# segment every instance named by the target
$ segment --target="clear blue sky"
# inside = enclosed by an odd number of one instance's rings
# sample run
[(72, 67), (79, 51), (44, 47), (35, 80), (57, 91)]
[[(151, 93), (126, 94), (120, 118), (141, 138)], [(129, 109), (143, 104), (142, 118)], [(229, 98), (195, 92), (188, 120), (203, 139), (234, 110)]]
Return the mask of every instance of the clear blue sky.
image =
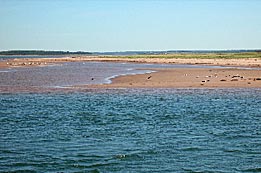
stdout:
[(261, 48), (261, 0), (160, 0), (87, 0), (0, 0), (0, 50), (27, 49), (85, 51), (116, 51), (139, 50), (165, 50), (218, 49), (248, 49)]

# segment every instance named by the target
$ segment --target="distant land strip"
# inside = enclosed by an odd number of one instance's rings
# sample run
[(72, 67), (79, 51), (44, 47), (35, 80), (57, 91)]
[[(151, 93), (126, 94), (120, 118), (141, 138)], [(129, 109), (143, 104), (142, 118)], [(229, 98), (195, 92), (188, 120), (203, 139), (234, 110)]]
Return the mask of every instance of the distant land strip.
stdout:
[(257, 53), (261, 53), (261, 49), (244, 49), (240, 50), (178, 50), (158, 51), (124, 51), (104, 52), (96, 52), (76, 51), (56, 51), (36, 50), (14, 50), (0, 51), (0, 55), (112, 55), (119, 56), (138, 55), (159, 55), (178, 54), (217, 54), (236, 53), (249, 53), (253, 52)]
[(80, 51), (75, 52), (67, 51), (52, 51), (36, 50), (12, 50), (8, 51), (2, 51), (1, 50), (0, 55), (90, 55), (93, 53)]

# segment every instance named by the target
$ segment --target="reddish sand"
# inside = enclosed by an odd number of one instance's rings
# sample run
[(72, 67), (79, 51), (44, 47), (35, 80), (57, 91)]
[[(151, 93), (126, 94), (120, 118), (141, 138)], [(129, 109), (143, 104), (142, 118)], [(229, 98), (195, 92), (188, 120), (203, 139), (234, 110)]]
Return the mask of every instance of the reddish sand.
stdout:
[[(201, 87), (210, 88), (220, 87), (219, 88), (228, 87), (235, 88), (235, 87), (261, 88), (261, 68), (253, 69), (246, 69), (226, 68), (222, 69), (218, 68), (210, 69), (206, 68), (198, 69), (184, 68), (182, 69), (151, 69), (157, 71), (157, 72), (149, 74), (136, 75), (122, 76), (114, 79), (111, 84), (77, 86), (74, 88), (146, 88), (203, 88)], [(58, 63), (68, 62), (91, 61), (136, 62), (137, 63), (162, 63), (185, 64), (199, 64), (218, 65), (231, 66), (254, 67), (261, 67), (261, 59), (177, 59), (173, 58), (169, 59), (149, 58), (138, 58), (133, 59), (109, 57), (90, 56), (88, 57), (76, 57), (54, 58), (11, 59), (11, 60), (0, 62), (0, 68), (28, 67), (29, 66), (43, 66)]]
[(125, 62), (146, 63), (161, 63), (182, 64), (200, 64), (211, 65), (228, 66), (261, 67), (261, 58), (253, 58), (231, 59), (203, 59), (171, 58), (125, 58), (121, 57), (99, 56), (87, 56), (79, 57), (81, 56), (77, 57), (73, 57), (55, 58), (28, 58), (10, 59), (7, 61), (0, 61), (0, 68), (18, 67), (27, 66), (40, 66), (57, 63), (70, 62), (96, 61), (111, 62)]
[(186, 69), (154, 69), (158, 71), (157, 72), (149, 74), (123, 76), (113, 79), (112, 83), (110, 84), (87, 86), (88, 88), (92, 87), (97, 88), (218, 88), (261, 88), (261, 70), (254, 70), (232, 69), (194, 69), (188, 68)]

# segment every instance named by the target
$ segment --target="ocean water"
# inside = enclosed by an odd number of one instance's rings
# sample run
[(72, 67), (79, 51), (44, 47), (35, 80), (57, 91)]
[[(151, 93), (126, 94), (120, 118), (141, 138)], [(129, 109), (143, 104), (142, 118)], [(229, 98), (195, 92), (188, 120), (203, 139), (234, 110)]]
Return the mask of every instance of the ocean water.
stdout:
[(198, 172), (228, 172), (261, 172), (261, 89), (255, 89), (128, 89), (111, 89), (109, 90), (92, 90), (84, 92), (32, 94), (18, 93), (0, 94), (0, 172)]
[(57, 58), (68, 57), (65, 55), (0, 55), (0, 61), (2, 61), (8, 59), (12, 59), (17, 58), (15, 59), (24, 58)]

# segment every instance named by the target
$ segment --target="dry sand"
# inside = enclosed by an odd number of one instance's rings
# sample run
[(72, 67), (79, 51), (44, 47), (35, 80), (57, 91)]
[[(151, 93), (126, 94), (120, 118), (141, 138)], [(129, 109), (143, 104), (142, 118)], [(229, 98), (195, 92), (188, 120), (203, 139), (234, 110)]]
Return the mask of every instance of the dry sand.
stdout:
[(135, 75), (123, 76), (113, 79), (112, 84), (80, 86), (74, 88), (88, 88), (203, 88), (201, 87), (210, 88), (214, 88), (218, 87), (225, 88), (229, 87), (232, 88), (238, 87), (243, 88), (247, 87), (250, 88), (261, 88), (261, 59), (250, 58), (242, 59), (189, 59), (173, 58), (169, 59), (155, 58), (123, 58), (111, 57), (89, 56), (87, 57), (76, 57), (54, 58), (11, 59), (7, 61), (0, 61), (0, 68), (28, 67), (31, 66), (43, 66), (57, 63), (70, 62), (96, 61), (111, 62), (124, 62), (147, 63), (161, 63), (184, 64), (203, 64), (210, 65), (229, 66), (252, 67), (260, 67), (255, 69), (246, 69), (226, 68), (222, 69), (218, 68), (208, 69), (209, 68), (194, 69), (190, 68), (174, 69), (150, 69), (158, 72), (149, 74)]
[(0, 61), (0, 68), (20, 67), (27, 66), (37, 66), (42, 65), (40, 66), (47, 65), (56, 63), (71, 62), (96, 61), (109, 62), (125, 62), (146, 63), (160, 63), (183, 64), (198, 64), (207, 65), (230, 66), (253, 67), (261, 67), (261, 58), (253, 58), (231, 59), (224, 59), (216, 58), (218, 59), (211, 58), (213, 59), (189, 58), (127, 58), (121, 57), (99, 56), (83, 56), (81, 57), (75, 57), (53, 58), (28, 58), (10, 59), (6, 61)]
[(261, 70), (225, 69), (210, 69), (204, 68), (198, 69), (185, 68), (181, 69), (154, 69), (158, 72), (147, 74), (123, 76), (113, 79), (111, 84), (96, 85), (87, 87), (102, 88), (261, 88)]

